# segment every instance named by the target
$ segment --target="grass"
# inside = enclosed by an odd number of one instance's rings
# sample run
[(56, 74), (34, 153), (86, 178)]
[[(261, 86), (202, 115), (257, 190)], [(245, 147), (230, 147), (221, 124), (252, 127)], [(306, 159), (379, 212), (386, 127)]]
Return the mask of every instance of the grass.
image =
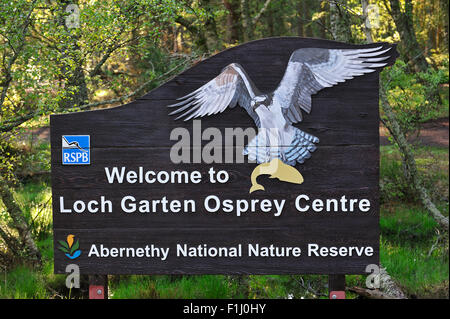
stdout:
[(391, 206), (381, 211), (380, 226), (381, 232), (383, 236), (391, 241), (400, 243), (404, 245), (411, 243), (418, 244), (416, 243), (426, 241), (433, 237), (436, 233), (437, 224), (434, 220), (421, 206), (402, 204), (403, 203)]
[[(52, 226), (51, 193), (51, 189), (48, 180), (44, 179), (22, 184), (16, 189), (15, 198), (25, 214), (26, 218), (33, 227), (33, 236), (42, 255), (43, 263), (43, 267), (39, 272), (31, 268), (19, 261), (17, 265), (7, 265), (9, 270), (5, 273), (0, 263), (0, 298), (50, 298), (54, 297), (54, 287), (61, 287), (61, 282), (64, 288), (64, 276), (57, 276), (53, 275), (53, 249)], [(0, 223), (5, 230), (8, 226), (10, 221), (0, 201)], [(8, 231), (14, 234), (14, 230), (9, 227)], [(0, 252), (7, 253), (5, 251), (0, 248)], [(10, 260), (17, 261), (16, 257)]]
[(25, 266), (18, 266), (12, 270), (7, 273), (3, 279), (0, 285), (0, 298), (28, 299), (31, 298), (48, 298), (49, 296), (47, 293), (43, 276)]
[(139, 298), (150, 298), (173, 299), (187, 298), (192, 299), (199, 299), (212, 298), (216, 299), (231, 298), (244, 298), (244, 296), (238, 292), (238, 284), (228, 281), (226, 276), (206, 275), (201, 276), (115, 276), (119, 278), (111, 282), (112, 298), (116, 299)]
[[(383, 146), (381, 149), (380, 180), (382, 199), (380, 218), (381, 239), (380, 260), (388, 272), (410, 297), (418, 297), (422, 298), (437, 297), (448, 298), (449, 270), (448, 235), (444, 235), (439, 232), (437, 224), (420, 203), (416, 194), (402, 174), (403, 169), (400, 154), (394, 146)], [(448, 149), (435, 147), (416, 147), (414, 151), (417, 167), (434, 202), (444, 215), (448, 217), (449, 179), (449, 157)], [(436, 249), (431, 249), (436, 245)]]
[(387, 210), (383, 210), (380, 225), (382, 236), (381, 240), (380, 261), (390, 274), (409, 296), (426, 297), (448, 297), (449, 262), (448, 245), (443, 244), (445, 238), (437, 230), (437, 223), (419, 206), (399, 204)]
[[(438, 205), (444, 205), (444, 209), (448, 217), (449, 179), (449, 156), (448, 149), (438, 147), (423, 146), (414, 148), (414, 154), (418, 170), (423, 180), (424, 186), (428, 189), (433, 201), (437, 202)], [(395, 146), (381, 146), (380, 151), (380, 186), (382, 203), (387, 205), (401, 201), (406, 202), (418, 202), (418, 197), (415, 191), (404, 176), (401, 155)]]
[(380, 246), (382, 246), (380, 259), (382, 264), (406, 294), (411, 297), (416, 298), (449, 298), (448, 289), (449, 270), (448, 253), (444, 253), (439, 251), (434, 251), (433, 256), (428, 257), (427, 252), (431, 245), (427, 247), (423, 245), (412, 246), (404, 246), (383, 239)]

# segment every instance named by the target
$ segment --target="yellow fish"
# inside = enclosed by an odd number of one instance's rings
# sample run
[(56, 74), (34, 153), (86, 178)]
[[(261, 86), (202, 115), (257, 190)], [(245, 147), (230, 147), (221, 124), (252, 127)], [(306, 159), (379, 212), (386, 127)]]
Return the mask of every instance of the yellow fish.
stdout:
[(263, 163), (257, 166), (253, 171), (251, 175), (251, 179), (252, 185), (250, 189), (249, 193), (259, 190), (265, 190), (263, 186), (257, 183), (257, 177), (260, 175), (271, 175), (270, 178), (277, 178), (282, 181), (292, 183), (298, 184), (302, 184), (304, 180), (300, 172), (295, 168), (282, 162), (280, 159), (276, 158), (271, 161), (267, 163)]
[(72, 247), (73, 242), (74, 238), (74, 235), (71, 234), (67, 236), (67, 242), (69, 246), (69, 248)]

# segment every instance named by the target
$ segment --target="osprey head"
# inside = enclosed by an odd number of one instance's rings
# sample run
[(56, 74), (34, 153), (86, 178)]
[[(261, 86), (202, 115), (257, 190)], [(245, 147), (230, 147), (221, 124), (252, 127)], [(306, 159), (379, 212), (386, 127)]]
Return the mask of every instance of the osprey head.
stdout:
[(261, 95), (257, 96), (256, 96), (252, 99), (250, 103), (253, 110), (254, 112), (260, 105), (264, 105), (265, 107), (269, 107), (269, 106), (272, 102), (272, 97), (266, 94)]

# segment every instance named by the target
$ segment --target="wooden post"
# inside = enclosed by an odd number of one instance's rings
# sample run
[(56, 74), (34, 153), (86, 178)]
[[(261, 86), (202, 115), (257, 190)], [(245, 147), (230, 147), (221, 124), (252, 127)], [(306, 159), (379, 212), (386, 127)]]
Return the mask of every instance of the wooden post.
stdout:
[(108, 299), (108, 279), (107, 275), (89, 275), (89, 299)]
[(345, 275), (329, 275), (329, 298), (332, 299), (345, 299)]

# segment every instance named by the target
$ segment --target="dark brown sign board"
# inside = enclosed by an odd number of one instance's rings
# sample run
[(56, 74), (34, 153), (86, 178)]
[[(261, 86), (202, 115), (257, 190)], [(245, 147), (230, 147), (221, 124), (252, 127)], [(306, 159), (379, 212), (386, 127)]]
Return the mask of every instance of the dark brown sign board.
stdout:
[[(294, 184), (264, 175), (258, 176), (258, 182), (266, 190), (249, 193), (251, 184), (250, 176), (259, 163), (207, 163), (199, 156), (210, 141), (211, 135), (200, 142), (193, 137), (193, 121), (176, 120), (167, 106), (212, 80), (230, 63), (239, 63), (261, 92), (271, 92), (278, 88), (293, 51), (303, 48), (348, 49), (391, 48), (384, 62), (391, 66), (397, 56), (394, 45), (389, 44), (353, 45), (324, 40), (289, 37), (258, 40), (226, 50), (203, 61), (133, 102), (115, 108), (51, 116), (52, 181), (55, 273), (64, 273), (68, 264), (77, 264), (83, 274), (364, 274), (367, 264), (379, 264), (379, 72), (382, 68), (324, 89), (312, 95), (311, 113), (303, 112), (303, 120), (293, 126), (321, 139), (311, 158), (294, 166), (304, 178), (304, 183)], [(214, 115), (200, 118), (201, 131), (216, 127), (224, 137), (228, 128), (255, 128), (255, 123), (242, 107), (237, 106)], [(191, 134), (190, 157), (192, 163), (173, 163), (170, 153), (177, 140), (170, 135), (176, 128), (184, 128)], [(188, 181), (180, 182), (170, 177), (175, 170), (188, 173)], [(224, 138), (222, 150), (234, 150), (234, 144)], [(124, 170), (122, 183), (117, 178)]]

